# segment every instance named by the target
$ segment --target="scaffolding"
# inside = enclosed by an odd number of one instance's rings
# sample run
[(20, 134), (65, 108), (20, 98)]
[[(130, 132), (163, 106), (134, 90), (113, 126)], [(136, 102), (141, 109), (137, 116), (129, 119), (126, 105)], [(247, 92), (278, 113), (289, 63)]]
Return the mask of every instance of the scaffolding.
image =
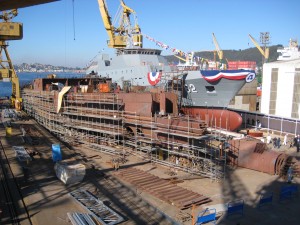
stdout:
[(213, 135), (208, 135), (204, 132), (206, 127), (205, 123), (187, 116), (170, 115), (162, 116), (157, 114), (147, 117), (134, 112), (125, 111), (124, 102), (114, 93), (76, 93), (72, 92), (64, 96), (60, 111), (57, 114), (57, 92), (53, 91), (40, 91), (24, 89), (22, 93), (24, 110), (39, 123), (62, 140), (67, 143), (74, 146), (80, 146), (94, 150), (104, 152), (114, 156), (123, 157), (132, 154), (136, 155), (146, 160), (190, 173), (208, 177), (213, 181), (218, 181), (225, 177), (226, 161), (226, 155), (221, 157), (218, 147), (214, 142)]

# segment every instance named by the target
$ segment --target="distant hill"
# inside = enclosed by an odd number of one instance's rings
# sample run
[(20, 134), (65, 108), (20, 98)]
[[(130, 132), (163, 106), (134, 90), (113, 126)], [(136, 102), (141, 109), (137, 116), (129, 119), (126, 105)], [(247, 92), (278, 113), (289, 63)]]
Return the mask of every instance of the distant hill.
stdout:
[[(229, 61), (256, 61), (258, 67), (262, 66), (262, 56), (258, 49), (255, 47), (251, 48), (250, 48), (243, 50), (223, 50), (223, 54), (225, 58)], [(277, 49), (284, 46), (280, 45), (276, 45), (274, 46), (270, 46), (269, 58), (268, 62), (272, 62), (276, 60), (278, 56)], [(204, 51), (202, 52), (195, 52), (195, 56), (212, 60), (214, 59), (214, 53), (212, 52)], [(172, 55), (167, 55), (169, 56), (165, 56), (169, 62), (178, 63), (179, 59)]]

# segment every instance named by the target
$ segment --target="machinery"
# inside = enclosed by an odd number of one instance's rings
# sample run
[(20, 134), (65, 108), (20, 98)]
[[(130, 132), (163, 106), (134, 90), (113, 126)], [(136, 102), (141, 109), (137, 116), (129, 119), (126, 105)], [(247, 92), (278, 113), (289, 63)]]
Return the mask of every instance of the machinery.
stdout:
[[(216, 38), (214, 34), (215, 33), (212, 33), (213, 41), (216, 48), (216, 51), (218, 55), (220, 64), (219, 67), (221, 69), (226, 69), (227, 67), (226, 63), (224, 62), (223, 55), (223, 51), (221, 50)], [(216, 63), (216, 54), (214, 51), (214, 59)]]
[(20, 92), (19, 80), (14, 68), (7, 49), (8, 46), (7, 41), (10, 40), (18, 40), (22, 39), (23, 35), (23, 27), (21, 23), (11, 22), (11, 19), (18, 15), (17, 9), (13, 9), (9, 11), (3, 11), (0, 19), (4, 20), (0, 24), (0, 81), (12, 82), (12, 95), (11, 97), (12, 105), (16, 107), (16, 109), (20, 109), (20, 105), (22, 101), (21, 97)]
[(127, 6), (125, 4), (123, 0), (120, 1), (121, 3), (122, 10), (119, 17), (119, 26), (117, 27), (113, 26), (111, 19), (109, 15), (107, 7), (104, 0), (98, 0), (99, 7), (105, 29), (106, 29), (109, 37), (108, 43), (108, 47), (117, 49), (129, 47), (142, 47), (142, 37), (141, 30), (137, 23), (135, 18), (135, 25), (131, 27), (130, 16), (131, 14), (135, 14), (135, 11)]
[(268, 60), (269, 56), (269, 48), (267, 48), (265, 47), (264, 49), (260, 47), (260, 46), (256, 40), (249, 34), (249, 36), (254, 45), (255, 45), (262, 55), (264, 59), (264, 63), (265, 62)]

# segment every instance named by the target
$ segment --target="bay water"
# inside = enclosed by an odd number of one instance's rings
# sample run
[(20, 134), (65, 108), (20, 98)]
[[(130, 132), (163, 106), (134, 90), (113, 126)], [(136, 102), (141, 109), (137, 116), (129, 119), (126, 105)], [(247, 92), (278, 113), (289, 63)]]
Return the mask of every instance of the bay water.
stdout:
[[(46, 72), (38, 72), (40, 73), (34, 72), (20, 72), (22, 73), (17, 73), (18, 79), (19, 77), (20, 87), (23, 87), (24, 85), (31, 84), (35, 78), (43, 78), (48, 77), (46, 76), (52, 73)], [(6, 82), (0, 81), (0, 97), (6, 97), (6, 96), (10, 97), (12, 93), (12, 86), (11, 82)], [(85, 76), (85, 74), (75, 73), (67, 73), (61, 72), (63, 73), (55, 73), (57, 76), (57, 78), (77, 78)]]

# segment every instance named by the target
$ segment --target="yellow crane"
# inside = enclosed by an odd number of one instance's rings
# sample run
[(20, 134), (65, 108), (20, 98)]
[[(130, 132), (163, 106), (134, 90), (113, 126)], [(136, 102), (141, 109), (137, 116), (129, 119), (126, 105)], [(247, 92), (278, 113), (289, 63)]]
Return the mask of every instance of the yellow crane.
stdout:
[(141, 30), (137, 23), (135, 23), (134, 27), (131, 26), (130, 17), (131, 14), (135, 14), (135, 11), (127, 6), (124, 2), (123, 0), (120, 1), (123, 10), (122, 11), (122, 15), (120, 19), (120, 23), (118, 27), (114, 27), (111, 21), (107, 7), (105, 3), (105, 0), (98, 0), (99, 8), (104, 25), (109, 37), (108, 43), (108, 47), (115, 48), (124, 48), (134, 46), (142, 47), (142, 37)]
[(262, 49), (256, 40), (249, 34), (249, 36), (254, 45), (255, 45), (260, 52), (264, 58), (265, 63), (268, 59), (269, 57), (269, 48)]
[(14, 68), (10, 57), (7, 49), (8, 45), (6, 41), (9, 40), (18, 40), (22, 39), (23, 35), (23, 27), (21, 23), (11, 22), (11, 19), (15, 17), (18, 13), (16, 9), (14, 9), (7, 12), (3, 11), (0, 17), (4, 22), (0, 22), (0, 81), (6, 81), (12, 83), (12, 95), (11, 97), (12, 105), (19, 109), (22, 101), (21, 97), (20, 90), (19, 80)]
[[(223, 51), (221, 50), (216, 38), (214, 33), (212, 33), (212, 36), (214, 44), (216, 48), (216, 51), (218, 55), (220, 64), (220, 68), (225, 69), (227, 68), (227, 66), (225, 62), (224, 63), (223, 55)], [(214, 59), (216, 63), (216, 54), (214, 51)]]

